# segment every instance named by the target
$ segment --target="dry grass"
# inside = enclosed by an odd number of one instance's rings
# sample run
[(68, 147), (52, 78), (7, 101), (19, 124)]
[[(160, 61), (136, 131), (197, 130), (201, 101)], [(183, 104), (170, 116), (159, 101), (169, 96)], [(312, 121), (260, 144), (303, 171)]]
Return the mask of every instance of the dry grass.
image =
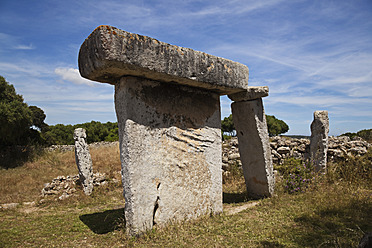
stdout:
[[(304, 193), (298, 194), (288, 194), (278, 189), (277, 196), (259, 201), (258, 205), (234, 215), (205, 216), (197, 220), (173, 223), (163, 228), (155, 228), (139, 238), (128, 238), (125, 234), (123, 214), (124, 203), (121, 183), (112, 183), (95, 189), (91, 196), (86, 196), (80, 192), (75, 196), (63, 201), (48, 200), (33, 207), (23, 205), (11, 210), (0, 210), (0, 247), (356, 247), (364, 233), (372, 230), (372, 189), (369, 184), (356, 184), (335, 178), (330, 179), (325, 177), (318, 180), (319, 185)], [(2, 203), (30, 201), (38, 197), (43, 184), (60, 175), (77, 174), (73, 152), (63, 153), (46, 153), (33, 162), (27, 163), (22, 167), (0, 171), (0, 195)], [(240, 168), (232, 167), (229, 174), (224, 176), (224, 208), (242, 204), (246, 201), (244, 180)], [(119, 152), (117, 147), (91, 150), (95, 170), (119, 178), (121, 177), (115, 172), (120, 170)]]
[[(45, 152), (32, 162), (26, 162), (23, 166), (7, 170), (3, 169), (0, 170), (0, 203), (27, 202), (39, 199), (41, 191), (45, 183), (49, 183), (53, 179), (59, 176), (75, 175), (78, 173), (75, 161), (75, 156), (73, 151), (63, 153), (59, 152)], [(104, 147), (99, 149), (91, 149), (91, 155), (93, 163), (94, 172), (106, 173), (111, 178), (116, 178), (119, 176), (116, 172), (120, 171), (121, 166), (120, 164), (119, 147)]]

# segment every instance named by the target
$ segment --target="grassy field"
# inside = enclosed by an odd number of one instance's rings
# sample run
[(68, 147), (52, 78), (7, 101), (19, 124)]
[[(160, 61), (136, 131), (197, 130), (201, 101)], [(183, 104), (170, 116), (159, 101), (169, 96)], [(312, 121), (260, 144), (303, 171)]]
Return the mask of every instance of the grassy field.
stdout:
[[(61, 153), (55, 152), (47, 153), (20, 167), (0, 171), (0, 204), (9, 203), (20, 203), (16, 208), (0, 210), (0, 247), (356, 247), (364, 233), (372, 231), (372, 200), (371, 175), (359, 175), (360, 171), (354, 168), (361, 164), (368, 169), (363, 172), (371, 173), (371, 152), (365, 158), (353, 159), (344, 163), (330, 166), (329, 174), (315, 179), (303, 193), (290, 194), (286, 188), (285, 179), (281, 179), (277, 185), (277, 193), (274, 197), (255, 201), (248, 199), (245, 195), (244, 179), (239, 168), (233, 167), (228, 176), (224, 176), (224, 214), (203, 217), (197, 220), (171, 224), (164, 228), (155, 228), (141, 237), (129, 238), (125, 235), (123, 212), (124, 204), (120, 179), (120, 164), (118, 147), (91, 150), (94, 170), (108, 175), (112, 180), (105, 185), (96, 188), (91, 196), (85, 196), (79, 189), (76, 195), (62, 201), (52, 196), (41, 201), (40, 193), (44, 184), (61, 175), (73, 175), (77, 173), (73, 152)], [(227, 214), (230, 210), (253, 202), (258, 204), (233, 215)], [(26, 203), (35, 201), (35, 204)]]

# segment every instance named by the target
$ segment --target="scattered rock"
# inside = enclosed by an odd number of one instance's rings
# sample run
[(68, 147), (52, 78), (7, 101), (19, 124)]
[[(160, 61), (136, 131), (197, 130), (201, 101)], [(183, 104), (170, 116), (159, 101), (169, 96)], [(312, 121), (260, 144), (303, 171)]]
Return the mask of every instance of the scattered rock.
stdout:
[[(44, 187), (41, 192), (42, 197), (52, 196), (56, 196), (58, 199), (62, 200), (66, 199), (71, 196), (77, 191), (76, 186), (80, 184), (79, 175), (74, 175), (72, 176), (59, 176), (56, 178), (52, 180), (52, 182), (44, 184)], [(104, 185), (107, 183), (107, 179), (106, 174), (96, 173), (94, 174), (93, 175), (93, 185), (95, 186), (99, 186)]]
[(4, 210), (13, 209), (17, 208), (19, 205), (19, 203), (8, 203), (6, 204), (2, 204), (0, 205), (0, 209)]
[(283, 146), (284, 147), (280, 147), (277, 149), (277, 153), (282, 154), (286, 154), (290, 153), (291, 149), (289, 147)]

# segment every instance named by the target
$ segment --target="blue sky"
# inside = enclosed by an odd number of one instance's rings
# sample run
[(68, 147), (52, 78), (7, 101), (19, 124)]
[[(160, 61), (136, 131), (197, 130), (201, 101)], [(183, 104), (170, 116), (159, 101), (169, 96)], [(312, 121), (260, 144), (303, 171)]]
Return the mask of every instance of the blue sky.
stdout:
[[(218, 0), (182, 1), (169, 0), (157, 1), (137, 0), (109, 1), (43, 0), (34, 1), (10, 0), (0, 0), (0, 74), (15, 86), (17, 93), (22, 94), (28, 105), (35, 105), (45, 110), (47, 124), (75, 124), (95, 120), (103, 122), (116, 121), (113, 100), (113, 86), (85, 80), (79, 76), (77, 64), (78, 51), (85, 38), (99, 25), (111, 25), (127, 31), (152, 37), (164, 42), (201, 51), (245, 64), (250, 68), (249, 86), (270, 86), (270, 95), (264, 99), (266, 114), (273, 115), (289, 124), (290, 128), (289, 134), (310, 135), (309, 127), (315, 110), (328, 110), (330, 119), (330, 135), (338, 135), (345, 132), (372, 128), (372, 0), (315, 0), (311, 1), (293, 0), (289, 1), (275, 0), (260, 1), (242, 0), (222, 1)], [(221, 100), (222, 118), (230, 114), (230, 101), (225, 95)]]

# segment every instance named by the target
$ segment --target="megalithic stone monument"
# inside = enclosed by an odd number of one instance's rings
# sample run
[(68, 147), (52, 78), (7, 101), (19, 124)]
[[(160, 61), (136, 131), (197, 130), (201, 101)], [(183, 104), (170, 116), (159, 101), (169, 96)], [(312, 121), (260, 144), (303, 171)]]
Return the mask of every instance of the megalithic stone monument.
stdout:
[(89, 150), (89, 147), (85, 140), (86, 138), (86, 130), (82, 128), (78, 128), (74, 130), (73, 136), (75, 143), (75, 158), (79, 173), (79, 179), (83, 187), (84, 193), (89, 196), (93, 190), (93, 171), (92, 162)]
[(109, 26), (98, 26), (82, 44), (79, 54), (79, 69), (82, 76), (91, 80), (115, 85), (115, 105), (119, 128), (120, 150), (122, 166), (122, 180), (124, 189), (126, 229), (130, 235), (136, 235), (152, 228), (154, 224), (162, 225), (171, 220), (191, 219), (210, 213), (220, 213), (222, 209), (222, 187), (221, 120), (219, 95), (234, 94), (248, 89), (248, 68), (244, 65), (190, 49), (171, 45), (152, 38), (131, 33)]
[(262, 98), (268, 96), (269, 91), (268, 87), (249, 87), (247, 91), (229, 95), (229, 97), (233, 102), (231, 106), (234, 125), (237, 133), (239, 145), (239, 151), (240, 155), (248, 194), (253, 197), (261, 197), (270, 196), (273, 194), (275, 181), (274, 180), (273, 167), (266, 119), (263, 105)]
[(311, 162), (317, 171), (325, 172), (327, 167), (327, 160), (328, 142), (329, 124), (328, 111), (314, 111), (314, 119), (311, 125), (310, 151), (310, 158)]

